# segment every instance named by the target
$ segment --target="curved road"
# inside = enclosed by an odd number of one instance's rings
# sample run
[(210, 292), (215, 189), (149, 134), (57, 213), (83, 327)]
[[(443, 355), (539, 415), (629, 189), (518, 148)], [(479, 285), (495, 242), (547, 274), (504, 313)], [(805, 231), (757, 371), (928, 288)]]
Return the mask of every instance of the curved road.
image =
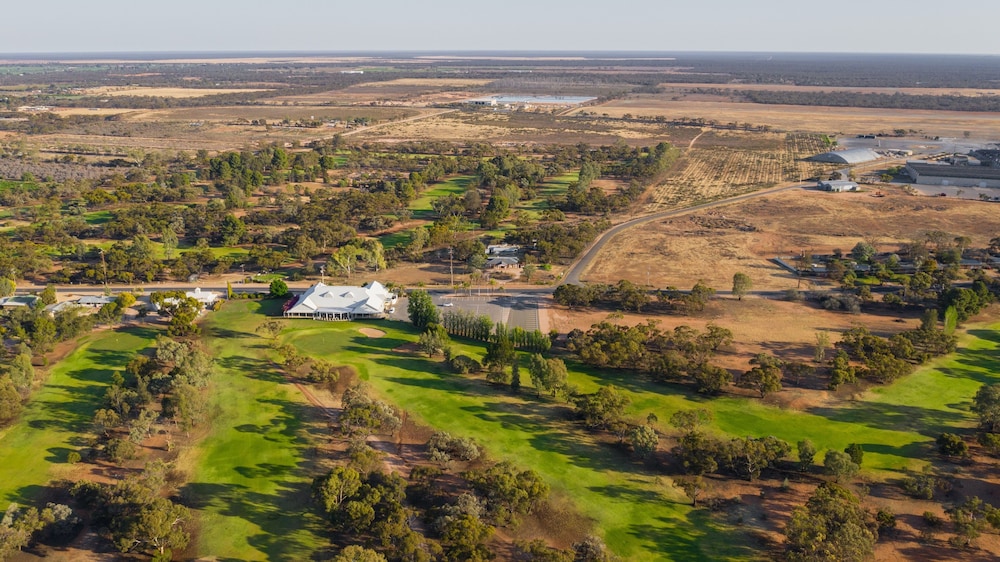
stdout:
[(583, 254), (578, 260), (566, 273), (557, 285), (568, 284), (579, 284), (581, 275), (588, 269), (595, 258), (609, 241), (622, 232), (639, 225), (654, 221), (678, 216), (702, 210), (726, 205), (766, 195), (807, 187), (810, 184), (799, 184), (795, 185), (772, 188), (688, 207), (657, 212), (624, 222), (604, 232), (585, 250)]

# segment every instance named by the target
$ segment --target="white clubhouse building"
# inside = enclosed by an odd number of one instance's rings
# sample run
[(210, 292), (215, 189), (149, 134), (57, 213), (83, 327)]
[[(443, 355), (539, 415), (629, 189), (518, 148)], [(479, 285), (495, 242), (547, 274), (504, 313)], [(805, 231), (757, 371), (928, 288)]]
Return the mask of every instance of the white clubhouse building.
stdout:
[(284, 311), (284, 318), (308, 318), (327, 321), (347, 321), (357, 319), (381, 319), (386, 317), (389, 310), (397, 301), (397, 297), (376, 280), (364, 286), (334, 286), (318, 283), (310, 288), (287, 304)]

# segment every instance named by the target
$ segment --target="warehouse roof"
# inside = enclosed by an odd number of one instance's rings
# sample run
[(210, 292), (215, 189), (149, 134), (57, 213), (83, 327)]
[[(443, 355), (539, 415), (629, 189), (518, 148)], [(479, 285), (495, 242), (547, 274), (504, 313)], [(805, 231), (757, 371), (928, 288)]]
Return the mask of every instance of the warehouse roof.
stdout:
[(809, 160), (821, 162), (851, 164), (855, 164), (867, 162), (875, 160), (880, 157), (874, 150), (866, 148), (857, 148), (824, 153), (813, 156)]
[(1000, 169), (983, 166), (957, 166), (942, 164), (936, 164), (924, 162), (907, 162), (906, 167), (921, 176), (977, 179), (990, 180), (1000, 180)]

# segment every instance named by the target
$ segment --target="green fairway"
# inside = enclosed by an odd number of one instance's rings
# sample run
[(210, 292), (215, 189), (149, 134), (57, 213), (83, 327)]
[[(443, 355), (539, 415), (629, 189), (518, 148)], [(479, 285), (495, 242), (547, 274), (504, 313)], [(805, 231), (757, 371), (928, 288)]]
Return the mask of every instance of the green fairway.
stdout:
[[(626, 459), (618, 450), (595, 443), (579, 426), (558, 421), (566, 414), (564, 405), (512, 396), (504, 391), (494, 391), (477, 380), (447, 373), (439, 362), (393, 351), (403, 344), (416, 340), (417, 333), (407, 324), (382, 322), (376, 326), (387, 332), (384, 338), (371, 339), (357, 332), (365, 324), (349, 323), (322, 324), (299, 320), (282, 336), (310, 355), (328, 358), (336, 363), (353, 365), (379, 392), (428, 425), (480, 440), (494, 457), (514, 460), (518, 465), (539, 471), (557, 494), (571, 498), (583, 514), (595, 520), (596, 526), (615, 551), (629, 560), (656, 560), (669, 551), (674, 559), (727, 558), (748, 558), (753, 554), (740, 535), (726, 532), (703, 513), (692, 513), (685, 497), (665, 480)], [(482, 347), (457, 345), (455, 349), (481, 356)]]
[(65, 463), (69, 451), (80, 451), (89, 440), (91, 421), (96, 410), (103, 406), (105, 389), (109, 386), (112, 371), (123, 369), (134, 353), (147, 347), (155, 336), (155, 331), (144, 329), (131, 329), (116, 331), (104, 331), (84, 338), (79, 347), (51, 370), (43, 387), (36, 391), (17, 423), (0, 433), (0, 508), (5, 509), (9, 502), (14, 501), (31, 504), (43, 491), (50, 481), (66, 477), (70, 465)]
[(309, 489), (313, 472), (308, 460), (314, 442), (327, 429), (315, 410), (267, 359), (267, 341), (254, 335), (254, 329), (264, 317), (259, 312), (262, 306), (273, 314), (281, 304), (276, 301), (254, 302), (235, 301), (210, 317), (203, 329), (217, 365), (211, 387), (211, 425), (209, 434), (182, 457), (182, 463), (190, 472), (190, 479), (181, 491), (186, 503), (197, 510), (200, 528), (196, 550), (199, 555), (221, 560), (308, 560), (330, 540), (324, 536), (323, 524), (312, 508)]
[(453, 194), (461, 196), (465, 192), (467, 188), (473, 184), (475, 176), (468, 175), (453, 177), (441, 182), (432, 185), (417, 198), (410, 203), (409, 208), (413, 213), (413, 217), (419, 219), (430, 219), (434, 218), (431, 204), (437, 199), (441, 197)]
[(536, 198), (520, 202), (516, 208), (528, 213), (531, 217), (537, 219), (542, 211), (549, 208), (549, 199), (558, 199), (565, 196), (568, 186), (572, 183), (579, 181), (579, 170), (552, 177), (539, 185)]
[(83, 216), (84, 220), (90, 225), (102, 225), (110, 222), (112, 218), (111, 211), (107, 210), (102, 210), (86, 213)]
[[(446, 372), (439, 363), (392, 351), (417, 336), (406, 324), (380, 323), (387, 337), (372, 340), (358, 333), (356, 324), (321, 324), (299, 321), (283, 336), (307, 353), (351, 365), (381, 393), (428, 425), (480, 440), (495, 457), (512, 459), (541, 473), (557, 493), (571, 497), (582, 512), (593, 519), (614, 551), (630, 560), (660, 560), (667, 552), (672, 559), (752, 557), (754, 552), (738, 532), (725, 530), (703, 512), (691, 511), (677, 490), (611, 447), (594, 443), (581, 428), (563, 422), (566, 407), (549, 402), (513, 397), (504, 390), (494, 390), (479, 381)], [(632, 374), (614, 371), (602, 372), (571, 365), (571, 382), (587, 393), (608, 382), (624, 388), (632, 400), (628, 414), (641, 420), (652, 411), (663, 421), (679, 409), (706, 407), (716, 415), (713, 430), (722, 436), (773, 435), (792, 443), (808, 437), (822, 450), (860, 442), (866, 450), (865, 469), (876, 476), (884, 471), (920, 467), (932, 455), (934, 438), (945, 429), (962, 431), (975, 424), (967, 408), (979, 384), (1000, 379), (991, 373), (1000, 340), (992, 330), (973, 331), (963, 339), (960, 351), (888, 387), (875, 389), (846, 407), (793, 411), (762, 405), (759, 401), (732, 397), (707, 399), (682, 386), (652, 384)], [(464, 351), (481, 355), (481, 348), (464, 346)], [(662, 431), (672, 431), (661, 421)]]

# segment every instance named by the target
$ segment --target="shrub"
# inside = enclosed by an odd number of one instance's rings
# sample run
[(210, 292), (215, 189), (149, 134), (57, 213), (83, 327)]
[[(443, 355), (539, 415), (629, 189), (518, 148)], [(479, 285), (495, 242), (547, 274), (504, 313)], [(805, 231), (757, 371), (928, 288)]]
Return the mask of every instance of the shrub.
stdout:
[(477, 361), (465, 355), (458, 355), (451, 358), (450, 363), (451, 368), (457, 373), (462, 374), (477, 373), (482, 370), (482, 365)]
[(945, 456), (952, 457), (964, 458), (968, 456), (968, 446), (960, 436), (950, 433), (942, 433), (937, 439), (937, 443), (940, 453)]
[(81, 456), (79, 452), (75, 451), (70, 451), (67, 456), (67, 462), (70, 464), (75, 464), (81, 461)]

